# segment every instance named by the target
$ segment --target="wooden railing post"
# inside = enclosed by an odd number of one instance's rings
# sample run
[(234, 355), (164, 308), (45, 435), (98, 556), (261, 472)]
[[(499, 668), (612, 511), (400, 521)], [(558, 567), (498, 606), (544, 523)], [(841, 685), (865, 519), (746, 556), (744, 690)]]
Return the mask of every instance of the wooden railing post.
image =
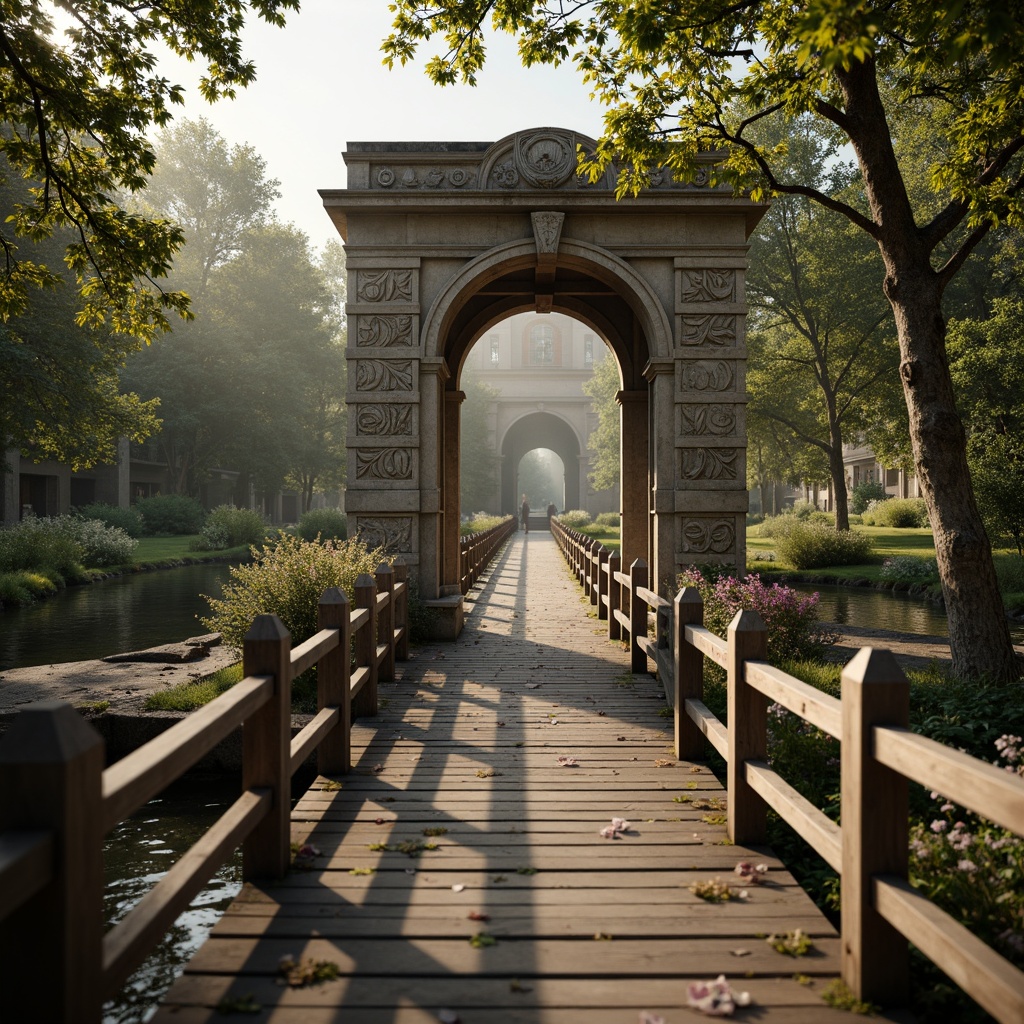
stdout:
[(98, 1024), (101, 1018), (102, 982), (103, 886), (101, 780), (104, 763), (104, 743), (98, 733), (67, 703), (48, 701), (26, 706), (14, 719), (0, 743), (0, 829), (44, 830), (53, 833), (51, 881), (0, 923), (0, 961), (3, 965), (3, 1016), (8, 1021), (46, 1021), (61, 1024)]
[(639, 644), (640, 638), (647, 636), (647, 604), (638, 597), (638, 588), (648, 587), (648, 565), (643, 559), (635, 559), (630, 568), (630, 599), (629, 604), (631, 668), (633, 674), (645, 672), (647, 668), (647, 653)]
[(685, 711), (685, 702), (689, 697), (703, 701), (704, 693), (703, 654), (695, 647), (685, 641), (685, 625), (703, 626), (703, 602), (699, 591), (692, 587), (685, 587), (677, 593), (674, 603), (673, 647), (674, 685), (675, 754), (679, 759), (698, 760), (704, 756), (704, 738), (701, 731)]
[(591, 606), (599, 606), (599, 572), (601, 557), (604, 548), (600, 542), (595, 541), (589, 553), (588, 566), (588, 575), (589, 581), (588, 590)]
[(608, 563), (609, 583), (608, 594), (609, 598), (608, 605), (608, 639), (613, 640), (621, 640), (621, 627), (615, 612), (622, 610), (621, 589), (621, 584), (616, 577), (617, 573), (621, 571), (621, 557), (619, 551), (615, 551), (610, 555)]
[(369, 673), (367, 681), (352, 702), (352, 714), (354, 718), (377, 715), (378, 709), (377, 686), (378, 679), (375, 646), (377, 633), (376, 618), (376, 584), (373, 577), (367, 574), (361, 574), (356, 581), (354, 589), (355, 605), (357, 609), (367, 608), (369, 616), (368, 624), (356, 632), (354, 649), (356, 666), (367, 666)]
[(272, 698), (245, 721), (243, 729), (243, 790), (254, 788), (270, 788), (273, 802), (268, 813), (243, 843), (243, 880), (284, 877), (290, 863), (290, 799), (291, 683), (290, 634), (275, 614), (257, 615), (243, 642), (243, 676), (271, 675), (275, 678)]
[(377, 567), (375, 580), (378, 594), (389, 593), (389, 600), (379, 609), (377, 625), (377, 643), (386, 645), (387, 651), (379, 667), (378, 680), (393, 681), (395, 677), (395, 654), (393, 594), (394, 574), (390, 564), (383, 562)]
[(872, 876), (882, 874), (908, 877), (908, 779), (875, 761), (873, 755), (873, 728), (880, 725), (907, 727), (909, 715), (909, 684), (890, 651), (862, 648), (841, 672), (842, 739), (841, 743), (842, 901), (842, 978), (858, 998), (891, 1005), (904, 1005), (908, 997), (909, 968), (907, 940), (878, 914), (873, 905)]
[(729, 838), (735, 843), (746, 844), (764, 842), (767, 823), (767, 804), (746, 782), (745, 765), (746, 760), (765, 760), (767, 756), (767, 698), (744, 681), (743, 666), (747, 660), (765, 660), (767, 651), (767, 631), (761, 618), (755, 611), (739, 611), (728, 627), (728, 755), (727, 778)]
[(404, 584), (395, 605), (395, 619), (394, 628), (403, 630), (396, 646), (396, 658), (401, 661), (409, 660), (409, 618), (408, 614), (409, 606), (409, 567), (400, 557), (393, 564), (395, 584)]
[(350, 604), (343, 590), (334, 586), (325, 591), (318, 605), (318, 629), (339, 629), (338, 647), (323, 658), (317, 667), (318, 709), (336, 706), (339, 710), (339, 724), (323, 738), (318, 750), (318, 771), (324, 775), (348, 773), (351, 766), (350, 626)]
[(597, 602), (598, 620), (605, 620), (608, 616), (608, 608), (606, 599), (608, 595), (608, 579), (607, 572), (611, 549), (606, 547), (602, 547), (599, 556), (597, 576)]

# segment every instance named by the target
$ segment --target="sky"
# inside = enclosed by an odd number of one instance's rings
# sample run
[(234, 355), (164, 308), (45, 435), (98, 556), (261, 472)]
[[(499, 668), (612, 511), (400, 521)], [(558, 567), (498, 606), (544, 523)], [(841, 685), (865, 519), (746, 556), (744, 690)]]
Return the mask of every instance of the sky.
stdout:
[(345, 187), (345, 169), (341, 154), (349, 141), (495, 141), (513, 132), (531, 127), (558, 126), (597, 136), (602, 114), (573, 68), (522, 68), (510, 37), (495, 38), (477, 86), (434, 87), (422, 70), (427, 60), (442, 47), (431, 42), (421, 46), (416, 63), (390, 71), (381, 64), (380, 42), (391, 31), (387, 0), (302, 0), (302, 11), (290, 15), (286, 27), (278, 30), (254, 19), (243, 34), (243, 49), (257, 65), (257, 80), (234, 100), (207, 104), (194, 87), (199, 71), (183, 61), (163, 63), (164, 74), (187, 87), (187, 104), (176, 112), (175, 119), (206, 117), (230, 144), (250, 144), (266, 160), (268, 177), (280, 179), (279, 219), (295, 223), (318, 249), (337, 237), (316, 190)]

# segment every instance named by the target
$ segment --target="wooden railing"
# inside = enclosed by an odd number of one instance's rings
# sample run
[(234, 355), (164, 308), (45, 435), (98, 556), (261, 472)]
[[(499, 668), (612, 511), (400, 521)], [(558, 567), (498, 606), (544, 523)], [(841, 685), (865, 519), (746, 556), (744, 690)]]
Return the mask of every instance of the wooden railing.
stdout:
[[(909, 984), (908, 943), (915, 945), (994, 1018), (1007, 1024), (1024, 1020), (1024, 974), (908, 883), (909, 780), (1019, 835), (1024, 835), (1024, 778), (909, 731), (909, 684), (890, 651), (865, 647), (843, 668), (839, 700), (766, 663), (767, 631), (757, 612), (738, 612), (723, 639), (703, 627), (703, 603), (696, 588), (682, 588), (672, 603), (647, 590), (647, 566), (638, 559), (626, 574), (618, 570), (617, 557), (577, 532), (553, 523), (553, 532), (574, 574), (608, 623), (609, 637), (630, 641), (632, 672), (646, 671), (648, 657), (654, 661), (674, 707), (676, 756), (692, 760), (703, 759), (707, 740), (727, 763), (728, 835), (735, 844), (759, 844), (765, 840), (768, 809), (775, 811), (840, 875), (842, 914), (842, 976), (857, 998), (887, 1005), (906, 1004)], [(776, 703), (841, 742), (841, 827), (768, 766), (768, 703)], [(705, 656), (727, 671), (728, 728), (703, 703)], [(656, 614), (656, 641), (648, 638), (649, 609)]]
[[(0, 960), (4, 965), (3, 1001), (5, 1020), (98, 1023), (103, 1000), (113, 995), (214, 873), (241, 844), (244, 879), (283, 877), (290, 863), (290, 785), (292, 774), (315, 751), (323, 775), (349, 772), (351, 718), (377, 713), (377, 681), (394, 679), (395, 660), (408, 658), (408, 567), (384, 564), (373, 575), (360, 575), (354, 587), (354, 609), (340, 588), (327, 589), (318, 605), (318, 633), (292, 650), (288, 633), (275, 615), (258, 615), (244, 640), (242, 682), (104, 771), (102, 738), (70, 705), (51, 701), (28, 706), (16, 717), (0, 743)], [(179, 777), (240, 725), (243, 729), (243, 794), (120, 922), (103, 935), (103, 837)], [(292, 679), (317, 665), (318, 713), (296, 736), (291, 736)]]
[(487, 530), (465, 536), (460, 538), (460, 585), (463, 596), (469, 592), (502, 543), (516, 531), (517, 521), (514, 516), (508, 516), (499, 524)]

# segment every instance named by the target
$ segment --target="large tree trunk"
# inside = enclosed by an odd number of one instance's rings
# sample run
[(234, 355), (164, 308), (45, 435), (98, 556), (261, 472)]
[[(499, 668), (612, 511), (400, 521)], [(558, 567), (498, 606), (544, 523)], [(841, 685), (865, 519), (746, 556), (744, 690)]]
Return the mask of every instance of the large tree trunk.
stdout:
[(948, 618), (954, 673), (961, 677), (990, 677), (1003, 680), (1016, 679), (1019, 673), (995, 573), (990, 544), (976, 504), (966, 456), (966, 436), (956, 406), (946, 353), (939, 283), (929, 264), (926, 268), (897, 267), (888, 261), (885, 289), (896, 317), (901, 353), (900, 373), (907, 405), (915, 468), (927, 504), (935, 540), (936, 554)]
[(844, 122), (856, 152), (886, 274), (884, 289), (895, 315), (901, 354), (900, 372), (908, 411), (915, 468), (927, 505), (934, 535), (939, 573), (948, 616), (954, 674), (964, 677), (1012, 680), (1019, 676), (987, 536), (976, 505), (967, 463), (965, 432), (956, 407), (945, 347), (945, 326), (941, 309), (942, 283), (930, 264), (935, 241), (928, 241), (918, 228), (892, 143), (885, 108), (879, 95), (875, 63), (870, 59), (835, 72), (845, 99)]
[(842, 430), (837, 418), (835, 396), (830, 392), (825, 393), (829, 425), (830, 444), (828, 449), (829, 467), (833, 490), (836, 524), (837, 531), (849, 531), (848, 501), (843, 454)]

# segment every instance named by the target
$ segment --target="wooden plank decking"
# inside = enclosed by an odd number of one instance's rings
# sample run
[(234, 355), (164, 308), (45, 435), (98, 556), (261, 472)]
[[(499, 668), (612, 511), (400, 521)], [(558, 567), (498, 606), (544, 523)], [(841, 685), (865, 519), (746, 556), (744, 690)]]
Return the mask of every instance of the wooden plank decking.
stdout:
[[(590, 618), (549, 534), (515, 535), (471, 605), (461, 641), (419, 649), (398, 683), (381, 685), (381, 715), (359, 723), (352, 739), (356, 769), (338, 784), (319, 779), (292, 812), (294, 837), (322, 850), (312, 870), (294, 871), (279, 884), (246, 887), (167, 996), (157, 1022), (219, 1020), (234, 1001), (247, 999), (262, 1009), (247, 1019), (308, 1024), (437, 1021), (445, 1009), (466, 1024), (598, 1024), (637, 1021), (641, 1010), (659, 1014), (670, 1024), (704, 1018), (686, 1007), (686, 982), (724, 974), (754, 1002), (734, 1019), (815, 1024), (849, 1017), (823, 1005), (819, 991), (839, 970), (837, 934), (772, 854), (728, 845), (720, 815), (725, 792), (707, 768), (673, 761), (661, 685), (649, 677), (629, 677), (627, 653), (605, 638), (604, 624)], [(732, 870), (744, 858), (769, 864), (768, 884), (749, 888), (746, 900), (707, 904), (689, 890), (694, 882), (719, 877), (740, 889)], [(336, 963), (340, 977), (299, 989), (279, 984), (278, 965), (285, 955)], [(772, 951), (763, 936), (800, 927), (814, 938), (815, 954), (796, 960)], [(617, 816), (633, 822), (624, 837), (608, 841), (597, 834)], [(373, 845), (437, 844), (415, 856)], [(480, 932), (496, 941), (477, 949), (469, 940)], [(564, 756), (576, 757), (578, 767), (559, 766)]]

